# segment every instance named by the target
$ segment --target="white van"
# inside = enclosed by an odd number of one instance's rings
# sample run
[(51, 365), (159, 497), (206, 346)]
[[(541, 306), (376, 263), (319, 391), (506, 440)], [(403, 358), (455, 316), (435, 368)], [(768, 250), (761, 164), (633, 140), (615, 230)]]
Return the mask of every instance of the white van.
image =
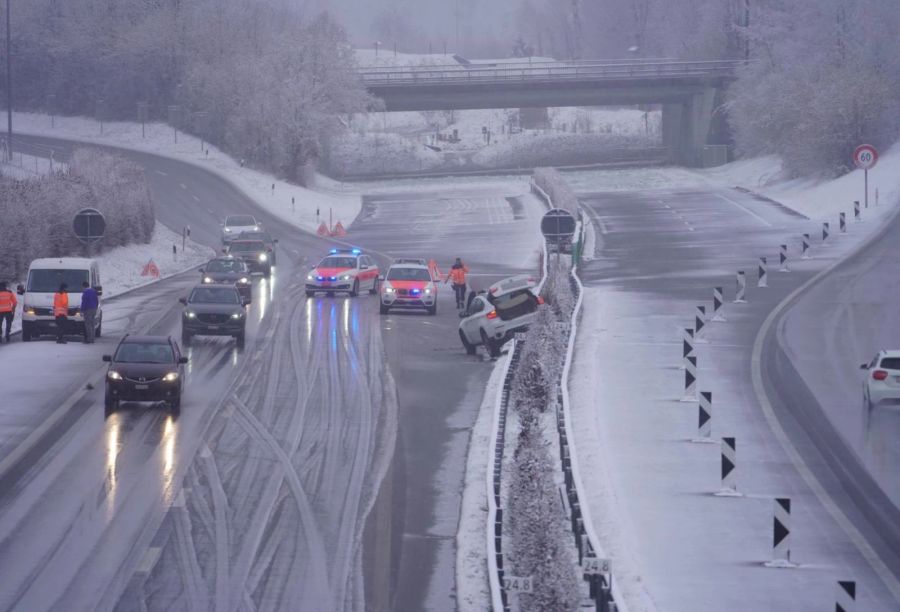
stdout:
[[(53, 303), (54, 295), (62, 283), (68, 284), (69, 310), (69, 334), (83, 334), (84, 323), (80, 310), (82, 284), (85, 280), (102, 295), (102, 289), (98, 264), (95, 260), (84, 258), (43, 258), (32, 261), (28, 273), (26, 284), (17, 286), (17, 294), (24, 296), (22, 310), (22, 340), (27, 342), (44, 334), (56, 334), (56, 326), (53, 314)], [(100, 337), (102, 329), (102, 300), (95, 319), (95, 336)]]

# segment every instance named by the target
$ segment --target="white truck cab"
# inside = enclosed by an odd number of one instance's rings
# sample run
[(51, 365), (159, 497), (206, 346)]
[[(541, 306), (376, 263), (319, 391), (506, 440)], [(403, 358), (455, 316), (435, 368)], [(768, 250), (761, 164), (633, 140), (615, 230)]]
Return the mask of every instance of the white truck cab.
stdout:
[[(42, 335), (56, 333), (56, 323), (53, 314), (53, 303), (54, 295), (62, 283), (67, 283), (69, 300), (68, 321), (71, 333), (83, 333), (84, 323), (80, 309), (81, 302), (82, 284), (86, 281), (102, 295), (102, 288), (98, 263), (92, 259), (63, 257), (65, 258), (43, 258), (32, 261), (25, 285), (18, 285), (17, 293), (22, 296), (22, 341), (29, 341)], [(102, 329), (102, 299), (95, 320), (95, 336), (100, 337)]]

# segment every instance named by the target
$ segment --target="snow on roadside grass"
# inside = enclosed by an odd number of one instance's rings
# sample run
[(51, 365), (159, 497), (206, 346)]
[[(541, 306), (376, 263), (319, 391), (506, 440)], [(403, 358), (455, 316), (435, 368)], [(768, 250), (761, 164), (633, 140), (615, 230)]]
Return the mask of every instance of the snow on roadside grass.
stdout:
[[(81, 117), (55, 117), (55, 127), (50, 126), (50, 118), (44, 114), (15, 112), (13, 117), (16, 133), (80, 141), (93, 144), (117, 147), (160, 155), (198, 166), (216, 174), (232, 184), (259, 205), (285, 221), (313, 233), (317, 228), (316, 209), (324, 219), (332, 211), (334, 223), (341, 221), (345, 227), (349, 226), (359, 213), (361, 202), (359, 194), (317, 191), (298, 186), (277, 178), (268, 173), (241, 166), (240, 162), (214, 147), (191, 135), (179, 132), (176, 144), (174, 130), (168, 125), (157, 123), (146, 123), (143, 138), (141, 124), (130, 122), (104, 122), (102, 135), (97, 120)], [(293, 197), (295, 206), (290, 203)]]
[[(104, 299), (108, 299), (132, 289), (158, 281), (152, 276), (141, 276), (144, 266), (152, 260), (159, 269), (161, 279), (175, 275), (205, 263), (217, 253), (212, 249), (189, 240), (185, 243), (185, 252), (181, 247), (182, 237), (157, 221), (151, 240), (148, 244), (135, 244), (118, 247), (103, 252), (93, 257), (99, 263)], [(24, 301), (19, 295), (18, 311), (14, 320), (13, 331), (21, 330), (21, 309)], [(178, 254), (173, 257), (172, 250), (173, 245), (177, 246)]]

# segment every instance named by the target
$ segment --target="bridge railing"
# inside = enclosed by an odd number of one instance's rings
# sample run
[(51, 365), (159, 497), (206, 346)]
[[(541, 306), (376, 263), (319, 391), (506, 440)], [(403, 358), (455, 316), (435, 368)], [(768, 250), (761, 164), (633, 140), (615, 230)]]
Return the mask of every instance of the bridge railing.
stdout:
[(482, 66), (417, 66), (386, 68), (362, 68), (358, 72), (366, 86), (415, 85), (438, 84), (452, 82), (548, 81), (637, 79), (656, 78), (719, 78), (732, 76), (736, 68), (744, 62), (727, 60), (699, 61), (666, 61), (652, 62), (627, 60), (612, 62), (591, 61), (581, 62), (498, 65)]

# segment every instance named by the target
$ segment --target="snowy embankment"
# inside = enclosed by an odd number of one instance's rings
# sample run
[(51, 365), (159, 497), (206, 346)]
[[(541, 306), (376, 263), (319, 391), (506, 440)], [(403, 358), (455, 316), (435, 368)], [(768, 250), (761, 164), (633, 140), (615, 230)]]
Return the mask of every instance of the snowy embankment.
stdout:
[(277, 178), (268, 173), (246, 167), (242, 163), (197, 137), (181, 132), (176, 133), (171, 126), (159, 123), (148, 123), (143, 126), (134, 122), (104, 122), (101, 130), (100, 123), (93, 119), (81, 117), (54, 117), (51, 127), (51, 118), (45, 114), (15, 112), (14, 117), (14, 133), (71, 140), (156, 154), (200, 167), (216, 174), (233, 185), (260, 206), (287, 222), (301, 229), (314, 233), (318, 227), (317, 210), (322, 218), (328, 218), (330, 213), (335, 223), (339, 221), (347, 228), (356, 217), (361, 207), (361, 197), (355, 192), (344, 192), (339, 184), (321, 177), (321, 191), (305, 188)]

